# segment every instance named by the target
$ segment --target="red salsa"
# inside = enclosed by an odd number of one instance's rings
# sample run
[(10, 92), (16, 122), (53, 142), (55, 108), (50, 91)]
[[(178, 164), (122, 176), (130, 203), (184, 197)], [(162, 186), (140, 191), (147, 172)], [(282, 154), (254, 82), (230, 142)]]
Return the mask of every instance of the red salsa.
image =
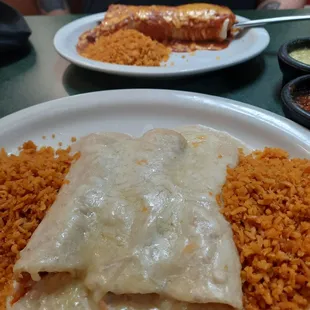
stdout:
[(295, 101), (299, 107), (300, 107), (304, 110), (308, 112), (310, 112), (310, 92), (304, 92), (299, 94), (294, 97)]

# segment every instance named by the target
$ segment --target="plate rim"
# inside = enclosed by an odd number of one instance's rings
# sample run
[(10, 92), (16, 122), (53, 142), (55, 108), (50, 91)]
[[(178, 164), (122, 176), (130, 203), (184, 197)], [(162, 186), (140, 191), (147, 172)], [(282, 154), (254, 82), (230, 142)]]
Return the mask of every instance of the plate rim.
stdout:
[[(108, 90), (85, 93), (56, 99), (37, 104), (10, 114), (0, 119), (0, 130), (4, 133), (13, 128), (12, 124), (18, 124), (29, 117), (34, 117), (40, 113), (51, 114), (72, 108), (73, 105), (76, 110), (85, 108), (85, 101), (89, 105), (99, 105), (108, 106), (112, 104), (115, 105), (118, 103), (111, 103), (111, 99), (116, 101), (122, 99), (122, 104), (129, 105), (133, 103), (123, 98), (132, 98), (136, 97), (144, 99), (144, 105), (153, 105), (152, 100), (145, 99), (153, 97), (156, 101), (156, 96), (165, 96), (169, 101), (169, 98), (179, 98), (194, 101), (202, 107), (214, 106), (219, 109), (227, 109), (231, 111), (258, 119), (262, 123), (267, 123), (284, 132), (289, 132), (304, 144), (308, 146), (310, 154), (310, 131), (298, 124), (282, 116), (252, 105), (238, 101), (222, 97), (192, 92), (175, 90), (159, 89), (138, 88), (136, 89), (130, 89)], [(100, 103), (94, 103), (99, 98), (110, 98), (104, 100)], [(175, 106), (179, 103), (173, 103)], [(94, 99), (92, 104), (92, 98)]]
[[(163, 67), (150, 67), (144, 66), (140, 67), (136, 66), (128, 66), (115, 64), (103, 63), (104, 67), (98, 65), (96, 61), (85, 59), (81, 56), (72, 58), (67, 51), (61, 47), (63, 35), (70, 33), (70, 29), (86, 23), (91, 22), (96, 22), (102, 20), (106, 12), (102, 12), (83, 17), (66, 24), (59, 29), (54, 36), (53, 41), (54, 47), (59, 55), (71, 63), (84, 68), (96, 71), (125, 76), (156, 77), (171, 77), (192, 75), (215, 71), (245, 62), (259, 55), (266, 49), (270, 42), (270, 36), (266, 29), (261, 27), (253, 28), (252, 30), (258, 33), (262, 41), (255, 52), (244, 57), (236, 60), (232, 63), (219, 64), (218, 66), (210, 68), (206, 67), (198, 68), (188, 68), (179, 70), (171, 68), (167, 71), (158, 71)], [(242, 16), (236, 15), (236, 17), (245, 21), (250, 20)]]

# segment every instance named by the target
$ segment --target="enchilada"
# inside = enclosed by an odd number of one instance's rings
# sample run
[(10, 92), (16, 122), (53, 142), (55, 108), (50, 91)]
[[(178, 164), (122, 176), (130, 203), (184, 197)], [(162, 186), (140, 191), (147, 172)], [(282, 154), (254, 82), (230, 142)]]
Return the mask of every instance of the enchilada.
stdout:
[[(73, 166), (68, 175), (69, 184), (63, 186), (55, 203), (34, 234), (14, 268), (15, 275), (19, 280), (12, 309), (105, 309), (118, 310), (126, 307), (131, 310), (172, 309), (194, 310), (203, 309), (242, 309), (242, 299), (239, 258), (232, 236), (231, 228), (219, 211), (214, 195), (220, 191), (226, 175), (226, 166), (236, 164), (238, 157), (238, 147), (245, 147), (237, 140), (227, 134), (202, 127), (186, 127), (175, 131), (162, 129), (153, 130), (136, 139), (124, 134), (95, 134), (82, 139), (75, 146), (73, 151), (81, 151), (81, 158)], [(23, 278), (28, 282), (26, 290)]]
[(196, 4), (189, 4), (175, 7), (163, 6), (137, 6), (115, 5), (110, 5), (102, 22), (93, 29), (82, 34), (77, 45), (77, 49), (81, 51), (89, 44), (96, 42), (97, 38), (101, 36), (107, 36), (121, 29), (134, 29), (156, 40), (163, 42), (201, 42), (209, 41), (221, 43), (227, 39), (229, 35), (236, 18), (233, 12), (229, 8), (205, 3), (198, 3)]

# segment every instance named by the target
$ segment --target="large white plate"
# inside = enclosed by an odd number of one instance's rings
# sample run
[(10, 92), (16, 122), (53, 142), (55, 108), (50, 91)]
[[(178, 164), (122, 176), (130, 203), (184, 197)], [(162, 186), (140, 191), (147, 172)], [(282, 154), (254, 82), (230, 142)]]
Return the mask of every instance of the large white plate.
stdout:
[[(79, 36), (84, 32), (94, 27), (97, 23), (103, 19), (105, 13), (100, 13), (79, 19), (68, 24), (61, 28), (56, 34), (54, 38), (54, 45), (59, 54), (76, 65), (94, 70), (99, 71), (122, 75), (143, 76), (180, 76), (216, 70), (243, 62), (256, 56), (262, 52), (267, 46), (270, 40), (269, 35), (265, 29), (261, 28), (254, 28), (247, 31), (241, 36), (233, 41), (228, 48), (221, 51), (198, 51), (193, 54), (187, 53), (172, 53), (166, 66), (156, 67), (145, 67), (118, 65), (106, 63), (90, 60), (79, 55), (76, 50), (76, 46)], [(237, 16), (239, 21), (243, 21), (247, 20), (246, 18)]]
[[(57, 146), (59, 141), (69, 144), (72, 136), (79, 137), (95, 132), (106, 131), (111, 131), (127, 133), (139, 136), (145, 131), (154, 127), (173, 128), (178, 126), (200, 124), (212, 127), (219, 130), (225, 131), (244, 141), (253, 148), (263, 148), (267, 146), (281, 147), (289, 151), (292, 156), (305, 157), (310, 157), (310, 131), (286, 119), (269, 112), (238, 102), (218, 97), (186, 92), (164, 90), (141, 89), (104, 91), (63, 98), (37, 105), (10, 115), (0, 120), (0, 147), (5, 147), (8, 152), (16, 152), (16, 148), (29, 138), (39, 145), (46, 145)], [(47, 136), (46, 140), (42, 140), (42, 136)], [(52, 140), (52, 134), (57, 136)]]

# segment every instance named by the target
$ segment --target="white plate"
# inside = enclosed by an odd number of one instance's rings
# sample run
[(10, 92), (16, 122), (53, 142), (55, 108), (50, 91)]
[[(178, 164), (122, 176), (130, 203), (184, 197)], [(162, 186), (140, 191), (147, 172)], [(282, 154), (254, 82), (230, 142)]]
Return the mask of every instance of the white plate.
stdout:
[[(96, 26), (97, 22), (103, 20), (104, 12), (79, 19), (68, 24), (61, 28), (56, 34), (54, 38), (54, 45), (59, 54), (69, 61), (79, 66), (98, 71), (122, 75), (159, 77), (160, 76), (180, 76), (205, 72), (216, 70), (243, 62), (256, 56), (262, 52), (267, 46), (270, 40), (269, 35), (265, 29), (261, 28), (254, 28), (247, 31), (239, 38), (232, 41), (228, 48), (220, 51), (198, 51), (193, 54), (187, 53), (172, 53), (168, 61), (166, 66), (156, 67), (144, 67), (120, 65), (112, 64), (90, 60), (79, 55), (76, 50), (76, 46), (79, 36), (84, 32)], [(238, 16), (238, 21), (245, 21), (248, 19)]]
[[(242, 140), (253, 148), (263, 148), (267, 146), (280, 147), (289, 151), (292, 156), (305, 157), (310, 157), (310, 131), (284, 118), (263, 110), (238, 102), (222, 98), (194, 93), (166, 90), (139, 89), (104, 91), (68, 97), (36, 105), (8, 116), (0, 120), (0, 147), (5, 147), (8, 152), (16, 152), (16, 148), (29, 138), (39, 145), (50, 145), (56, 147), (59, 141), (65, 145), (69, 144), (72, 136), (79, 137), (95, 132), (106, 131), (111, 131), (127, 133), (139, 136), (145, 131), (154, 127), (173, 128), (178, 126), (200, 124), (212, 127), (229, 133)], [(42, 140), (42, 136), (47, 136), (46, 140)], [(52, 134), (57, 136), (52, 140)]]

